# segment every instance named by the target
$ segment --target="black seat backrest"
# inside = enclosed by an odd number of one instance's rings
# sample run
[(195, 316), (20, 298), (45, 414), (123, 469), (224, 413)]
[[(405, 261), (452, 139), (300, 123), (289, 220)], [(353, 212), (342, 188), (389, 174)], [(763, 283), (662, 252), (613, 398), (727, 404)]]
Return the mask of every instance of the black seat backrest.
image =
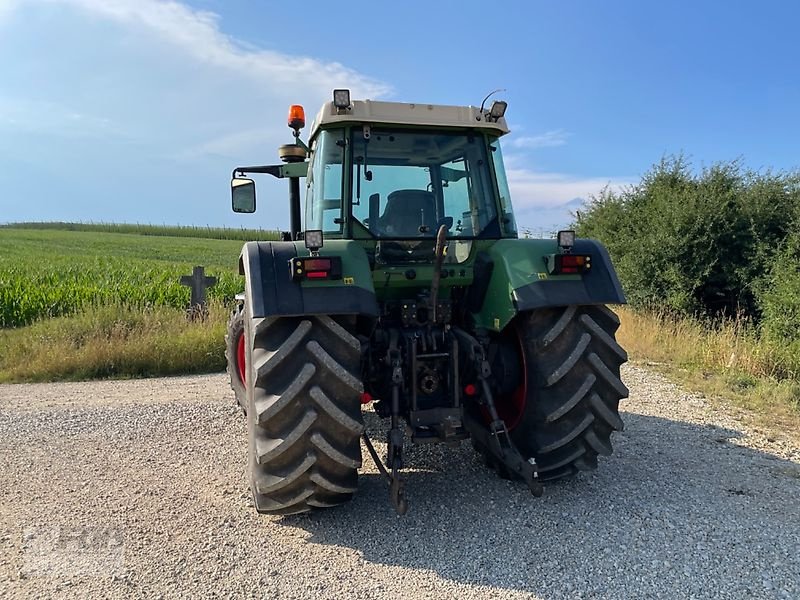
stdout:
[(387, 203), (381, 218), (381, 225), (386, 232), (400, 237), (417, 236), (421, 234), (420, 226), (428, 227), (425, 233), (431, 234), (435, 232), (437, 222), (435, 197), (433, 193), (425, 190), (411, 189), (395, 190), (387, 196)]

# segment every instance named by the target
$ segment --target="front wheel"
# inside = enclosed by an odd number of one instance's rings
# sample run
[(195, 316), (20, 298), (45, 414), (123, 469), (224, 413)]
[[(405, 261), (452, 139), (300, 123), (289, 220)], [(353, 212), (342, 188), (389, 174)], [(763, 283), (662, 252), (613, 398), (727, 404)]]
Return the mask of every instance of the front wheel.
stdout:
[(509, 428), (511, 439), (524, 457), (535, 457), (541, 480), (552, 480), (572, 475), (579, 471), (596, 469), (598, 455), (607, 456), (612, 453), (611, 432), (624, 429), (618, 410), (619, 400), (628, 396), (628, 389), (620, 379), (620, 366), (627, 361), (627, 352), (616, 342), (615, 333), (619, 325), (619, 318), (605, 306), (573, 306), (534, 310), (518, 316), (503, 337), (498, 339), (496, 355), (516, 357), (505, 361), (514, 363), (506, 371), (516, 371), (515, 386), (496, 396), (496, 402), (499, 413)]

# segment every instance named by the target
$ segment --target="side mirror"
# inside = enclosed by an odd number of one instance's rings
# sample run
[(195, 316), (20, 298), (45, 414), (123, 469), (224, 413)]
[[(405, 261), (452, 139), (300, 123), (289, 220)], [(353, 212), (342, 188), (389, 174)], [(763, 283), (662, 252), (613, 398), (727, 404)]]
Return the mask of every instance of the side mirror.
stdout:
[(232, 202), (232, 210), (237, 213), (253, 213), (256, 209), (256, 199), (255, 184), (253, 180), (248, 178), (233, 178), (231, 182)]

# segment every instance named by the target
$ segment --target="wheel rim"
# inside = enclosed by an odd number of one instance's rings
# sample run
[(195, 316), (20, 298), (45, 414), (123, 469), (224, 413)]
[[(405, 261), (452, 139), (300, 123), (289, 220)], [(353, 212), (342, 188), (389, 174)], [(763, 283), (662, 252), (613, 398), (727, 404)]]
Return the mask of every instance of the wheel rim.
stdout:
[(243, 333), (238, 336), (237, 341), (237, 362), (238, 374), (242, 383), (245, 384), (246, 382), (245, 348), (245, 337)]
[(504, 422), (509, 431), (514, 429), (520, 422), (524, 414), (527, 402), (527, 368), (522, 337), (518, 329), (515, 330), (517, 355), (519, 360), (522, 375), (520, 383), (511, 394), (502, 395), (498, 395), (495, 401), (497, 411), (500, 417)]

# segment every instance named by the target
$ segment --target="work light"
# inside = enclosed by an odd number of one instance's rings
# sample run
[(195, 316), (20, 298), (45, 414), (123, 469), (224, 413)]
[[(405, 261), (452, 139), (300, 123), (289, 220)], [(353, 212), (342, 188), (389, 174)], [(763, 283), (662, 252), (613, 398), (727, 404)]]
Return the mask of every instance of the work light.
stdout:
[(333, 100), (334, 106), (338, 109), (345, 109), (349, 108), (351, 104), (350, 97), (350, 90), (346, 89), (335, 89), (333, 92)]
[(567, 251), (573, 247), (575, 243), (575, 232), (572, 230), (563, 230), (558, 232), (557, 236), (557, 240), (558, 246)]
[(495, 100), (491, 106), (490, 111), (490, 117), (495, 121), (500, 118), (504, 116), (507, 108), (507, 102), (500, 100)]
[(317, 252), (323, 245), (323, 234), (322, 230), (306, 230), (304, 236), (305, 247), (311, 252)]

